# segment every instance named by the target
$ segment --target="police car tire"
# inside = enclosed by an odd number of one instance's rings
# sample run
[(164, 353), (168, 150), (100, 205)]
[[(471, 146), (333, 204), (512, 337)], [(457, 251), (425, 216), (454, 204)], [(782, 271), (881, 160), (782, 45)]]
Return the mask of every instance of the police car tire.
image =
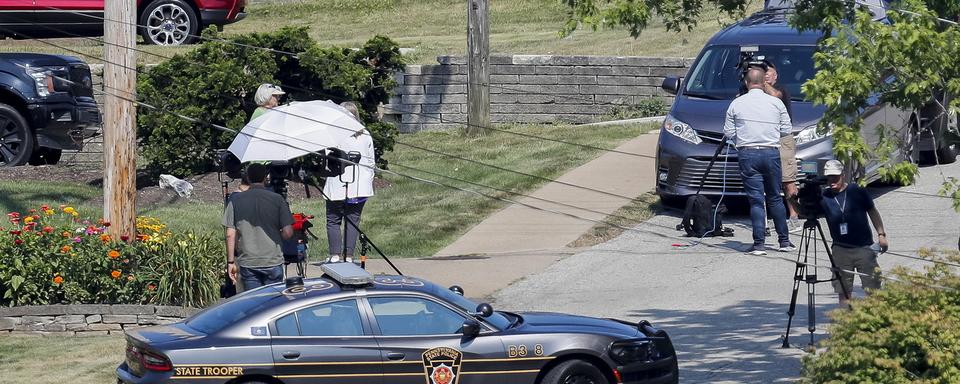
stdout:
[[(544, 378), (542, 384), (564, 384), (570, 379), (578, 376), (589, 380), (596, 384), (608, 384), (608, 380), (598, 368), (592, 364), (582, 360), (570, 360), (561, 363), (550, 370)], [(584, 381), (574, 381), (581, 384)]]

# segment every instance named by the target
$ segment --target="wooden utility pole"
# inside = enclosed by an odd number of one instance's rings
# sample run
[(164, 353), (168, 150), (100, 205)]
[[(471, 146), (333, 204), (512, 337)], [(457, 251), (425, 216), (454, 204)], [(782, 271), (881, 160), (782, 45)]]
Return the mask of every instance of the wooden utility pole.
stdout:
[(104, 220), (112, 223), (107, 232), (117, 238), (122, 235), (126, 235), (133, 239), (136, 233), (135, 221), (136, 217), (135, 201), (136, 193), (136, 111), (134, 103), (136, 79), (136, 57), (134, 49), (136, 44), (136, 2), (132, 0), (105, 0), (104, 25), (104, 83), (106, 91), (103, 131), (104, 161)]
[(489, 38), (488, 5), (487, 0), (468, 0), (468, 68), (467, 103), (468, 107), (467, 130), (468, 135), (475, 136), (486, 133), (486, 127), (490, 125), (489, 64)]

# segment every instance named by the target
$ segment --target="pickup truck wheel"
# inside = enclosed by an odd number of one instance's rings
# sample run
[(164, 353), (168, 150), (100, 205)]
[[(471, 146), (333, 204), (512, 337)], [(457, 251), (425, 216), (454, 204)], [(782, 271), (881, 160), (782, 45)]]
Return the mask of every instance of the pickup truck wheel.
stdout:
[(30, 158), (34, 149), (35, 141), (33, 136), (26, 122), (16, 109), (6, 104), (0, 103), (0, 165), (5, 166), (15, 166), (24, 165)]
[(58, 163), (61, 157), (62, 153), (62, 149), (56, 149), (40, 147), (35, 150), (28, 163), (35, 166), (40, 165), (54, 165)]
[(551, 369), (544, 377), (542, 384), (607, 384), (608, 380), (598, 368), (588, 362), (580, 360), (570, 360), (559, 364)]
[(180, 0), (156, 0), (146, 6), (140, 17), (140, 33), (146, 44), (163, 45), (174, 45), (189, 44), (195, 41), (199, 31), (200, 22), (196, 13), (190, 5)]
[[(937, 156), (940, 164), (949, 164), (955, 162), (960, 151), (960, 133), (953, 135), (946, 132), (960, 132), (960, 112), (951, 115), (947, 122), (948, 125), (942, 139), (943, 143), (937, 143), (941, 145), (937, 150)], [(953, 140), (949, 140), (948, 136), (952, 136)]]

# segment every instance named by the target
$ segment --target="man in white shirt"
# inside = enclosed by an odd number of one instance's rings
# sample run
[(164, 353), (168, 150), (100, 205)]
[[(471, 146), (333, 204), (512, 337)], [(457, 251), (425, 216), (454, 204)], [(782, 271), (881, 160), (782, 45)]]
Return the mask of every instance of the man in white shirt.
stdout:
[(738, 163), (744, 188), (750, 204), (750, 213), (753, 232), (753, 245), (746, 252), (755, 255), (766, 255), (764, 240), (766, 211), (772, 216), (778, 237), (778, 251), (789, 252), (796, 249), (790, 241), (786, 219), (786, 213), (781, 194), (782, 173), (779, 149), (782, 136), (790, 135), (792, 126), (790, 117), (786, 108), (781, 100), (764, 92), (765, 69), (752, 66), (747, 72), (744, 79), (748, 92), (733, 101), (726, 112), (724, 131), (727, 138), (733, 140), (738, 152)]

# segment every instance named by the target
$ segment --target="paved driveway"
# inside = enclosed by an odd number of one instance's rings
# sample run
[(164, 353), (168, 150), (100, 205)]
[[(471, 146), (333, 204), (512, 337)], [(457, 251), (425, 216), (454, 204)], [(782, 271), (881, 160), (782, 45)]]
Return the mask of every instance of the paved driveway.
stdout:
[[(799, 377), (803, 348), (809, 341), (805, 286), (801, 286), (801, 295), (791, 337), (793, 348), (781, 348), (792, 284), (795, 254), (773, 252), (769, 255), (788, 259), (769, 259), (744, 255), (737, 251), (700, 246), (684, 249), (671, 245), (689, 241), (675, 238), (680, 233), (672, 229), (679, 220), (674, 213), (657, 216), (635, 228), (647, 232), (629, 231), (616, 239), (559, 261), (543, 272), (530, 276), (498, 292), (494, 297), (496, 307), (508, 310), (546, 310), (634, 320), (647, 319), (670, 332), (680, 354), (681, 383), (792, 382)], [(948, 166), (923, 168), (917, 185), (903, 188), (871, 187), (886, 225), (892, 252), (914, 255), (919, 247), (956, 248), (960, 222), (948, 199), (911, 194), (906, 192), (936, 194), (944, 177), (960, 177), (960, 163)], [(742, 216), (727, 219), (736, 230), (735, 237), (707, 239), (707, 243), (730, 248), (744, 248), (751, 242), (748, 217)], [(827, 312), (836, 308), (836, 297), (827, 284), (818, 284), (817, 289), (817, 339), (823, 338)], [(897, 264), (919, 268), (924, 262), (886, 254), (881, 256), (880, 263), (885, 270)], [(820, 270), (820, 278), (826, 278), (829, 271)], [(819, 256), (826, 256), (821, 248)], [(856, 294), (864, 294), (858, 287)]]

